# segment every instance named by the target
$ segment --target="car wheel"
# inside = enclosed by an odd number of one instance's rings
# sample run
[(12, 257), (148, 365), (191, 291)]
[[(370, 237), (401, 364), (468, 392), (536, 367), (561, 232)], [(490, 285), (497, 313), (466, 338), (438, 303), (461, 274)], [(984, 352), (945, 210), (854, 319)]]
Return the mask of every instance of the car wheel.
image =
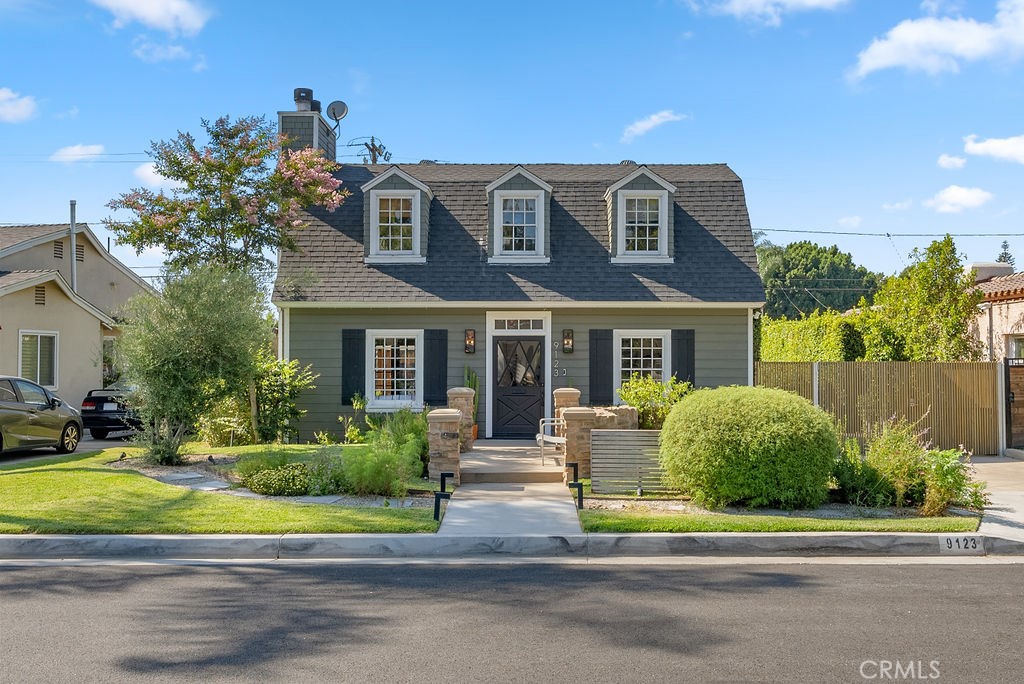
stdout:
[(70, 453), (75, 451), (81, 439), (81, 433), (77, 424), (73, 423), (68, 423), (64, 428), (61, 434), (60, 441), (56, 448), (59, 453)]
[(109, 430), (103, 429), (90, 429), (90, 434), (94, 439), (101, 440), (106, 438), (109, 434)]

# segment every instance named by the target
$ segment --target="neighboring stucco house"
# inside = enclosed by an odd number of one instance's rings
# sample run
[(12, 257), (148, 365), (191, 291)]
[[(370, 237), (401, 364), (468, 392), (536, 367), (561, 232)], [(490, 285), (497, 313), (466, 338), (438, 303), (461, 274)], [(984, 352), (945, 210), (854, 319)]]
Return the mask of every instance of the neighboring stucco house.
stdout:
[[(534, 436), (539, 418), (552, 415), (552, 390), (570, 385), (581, 390), (584, 405), (614, 404), (618, 385), (633, 372), (678, 377), (705, 386), (752, 383), (753, 315), (764, 303), (742, 183), (727, 165), (549, 164), (421, 164), (344, 166), (337, 175), (352, 194), (335, 213), (309, 209), (310, 226), (297, 232), (299, 251), (281, 253), (274, 300), (281, 313), (280, 354), (311, 365), (319, 376), (316, 389), (302, 396), (301, 439), (319, 430), (339, 431), (338, 415), (351, 415), (353, 395), (364, 395), (372, 412), (403, 406), (444, 406), (447, 388), (463, 385), (464, 370), (471, 367), (480, 377), (480, 436), (515, 438)], [(316, 110), (297, 113), (317, 119)]]
[(973, 263), (966, 267), (974, 270), (978, 289), (982, 292), (984, 297), (973, 328), (982, 348), (982, 359), (988, 361), (1001, 361), (1007, 358), (1024, 358), (1024, 273), (1014, 273), (1011, 265), (1004, 263)]
[(104, 347), (109, 358), (110, 345), (117, 334), (116, 313), (131, 296), (150, 288), (143, 280), (106, 251), (86, 224), (77, 224), (73, 248), (70, 224), (0, 226), (0, 374), (22, 376), (44, 385), (77, 407), (89, 390), (103, 386)]

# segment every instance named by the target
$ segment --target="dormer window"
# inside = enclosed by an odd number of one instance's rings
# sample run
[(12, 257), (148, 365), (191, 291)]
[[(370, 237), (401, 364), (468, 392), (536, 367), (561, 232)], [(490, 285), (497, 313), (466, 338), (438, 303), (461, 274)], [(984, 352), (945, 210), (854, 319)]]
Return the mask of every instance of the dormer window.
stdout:
[(549, 263), (547, 226), (548, 220), (547, 208), (552, 187), (522, 167), (517, 166), (486, 187), (491, 202), (489, 263)]
[(365, 263), (421, 264), (426, 262), (429, 207), (433, 196), (428, 186), (394, 166), (361, 187), (364, 193)]
[(672, 227), (673, 223), (673, 198), (676, 188), (645, 167), (641, 167), (608, 189), (605, 198), (609, 204), (611, 263), (673, 263)]
[(371, 213), (370, 256), (395, 257), (420, 257), (420, 237), (419, 220), (420, 214), (419, 191), (372, 190), (370, 194)]

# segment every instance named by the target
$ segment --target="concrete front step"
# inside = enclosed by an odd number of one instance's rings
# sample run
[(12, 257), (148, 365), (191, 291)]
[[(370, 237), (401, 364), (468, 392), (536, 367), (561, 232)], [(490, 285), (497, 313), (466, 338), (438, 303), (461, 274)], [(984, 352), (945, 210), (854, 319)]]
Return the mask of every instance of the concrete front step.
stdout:
[(462, 484), (490, 483), (560, 483), (564, 480), (562, 470), (501, 471), (468, 469), (464, 468), (459, 471)]

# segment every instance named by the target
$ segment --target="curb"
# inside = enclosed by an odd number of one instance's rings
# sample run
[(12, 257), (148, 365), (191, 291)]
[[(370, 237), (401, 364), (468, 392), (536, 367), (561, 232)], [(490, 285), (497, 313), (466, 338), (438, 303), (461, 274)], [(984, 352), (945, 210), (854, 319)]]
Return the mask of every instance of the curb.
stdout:
[(477, 557), (592, 558), (624, 556), (868, 556), (951, 556), (1024, 555), (1024, 541), (976, 534), (951, 535), (931, 533), (880, 534), (867, 532), (812, 533), (700, 533), (690, 534), (650, 533), (626, 535), (599, 533), (564, 536), (530, 535), (513, 536), (379, 535), (374, 534), (268, 535), (0, 535), (0, 560), (101, 559), (172, 560), (188, 559), (229, 560), (352, 559), (453, 559)]

